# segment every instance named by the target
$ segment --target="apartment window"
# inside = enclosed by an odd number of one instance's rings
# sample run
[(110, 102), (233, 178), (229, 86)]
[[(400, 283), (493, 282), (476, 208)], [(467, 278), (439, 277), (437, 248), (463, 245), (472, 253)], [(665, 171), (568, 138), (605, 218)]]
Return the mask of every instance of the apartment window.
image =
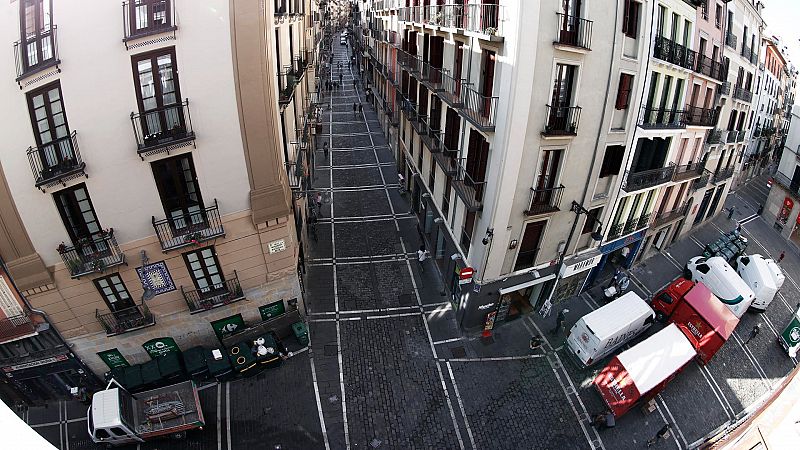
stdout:
[(442, 204), (442, 213), (445, 219), (449, 217), (450, 201), (452, 187), (452, 177), (446, 175), (445, 179), (445, 183)]
[(556, 181), (558, 177), (563, 154), (563, 150), (559, 149), (560, 150), (548, 150), (542, 151), (542, 153), (537, 173), (536, 182), (534, 188), (536, 190), (546, 190), (555, 187)]
[(436, 173), (436, 165), (433, 152), (432, 154), (431, 152), (429, 160), (429, 189), (432, 193), (435, 189)]
[(68, 169), (75, 166), (75, 156), (70, 135), (70, 131), (65, 112), (60, 85), (57, 81), (27, 93), (28, 106), (35, 139), (42, 164), (43, 176), (54, 175), (63, 169)]
[(715, 24), (716, 28), (721, 28), (722, 16), (722, 5), (718, 4), (716, 5), (715, 16)]
[(667, 18), (666, 17), (667, 11), (665, 6), (660, 5), (658, 6), (657, 27), (656, 34), (659, 36), (663, 36), (666, 31), (666, 22)]
[(623, 33), (628, 37), (636, 39), (638, 31), (639, 12), (640, 4), (634, 0), (625, 0), (624, 7), (624, 14), (622, 28)]
[(470, 248), (475, 226), (476, 212), (472, 211), (466, 211), (465, 213), (464, 224), (462, 228), (461, 245), (463, 250), (465, 254), (469, 254), (469, 248)]
[(101, 233), (102, 229), (94, 209), (85, 184), (80, 184), (64, 189), (53, 194), (55, 202), (63, 223), (71, 240), (75, 244), (82, 242), (86, 251), (92, 252), (92, 249), (96, 252), (108, 250), (103, 242), (99, 243), (93, 238)]
[(708, 0), (702, 0), (701, 6), (702, 16), (704, 20), (708, 20), (709, 16), (708, 15)]
[(684, 47), (688, 48), (690, 47), (691, 31), (692, 23), (688, 20), (684, 19), (683, 34), (683, 43)]
[(204, 293), (208, 293), (217, 290), (225, 289), (224, 278), (220, 269), (220, 265), (216, 255), (215, 248), (212, 246), (183, 254), (184, 261), (194, 284), (197, 289)]
[(534, 266), (539, 249), (541, 240), (546, 223), (546, 221), (539, 221), (537, 222), (527, 223), (523, 234), (514, 268), (515, 271), (520, 270)]
[(707, 40), (701, 37), (698, 49), (698, 53), (703, 56), (707, 55), (706, 54), (707, 42)]
[(190, 225), (197, 225), (206, 223), (205, 211), (192, 159), (191, 153), (161, 160), (152, 163), (152, 170), (164, 211), (173, 229), (183, 229)]
[(680, 16), (676, 13), (672, 13), (671, 18), (671, 27), (670, 38), (673, 42), (677, 42), (678, 36), (678, 32), (680, 21)]
[(163, 30), (172, 26), (170, 10), (171, 8), (171, 0), (131, 0), (127, 3), (129, 8), (127, 12), (130, 25), (130, 34), (133, 36), (138, 35), (149, 34)]
[(54, 49), (52, 15), (52, 7), (51, 0), (21, 0), (20, 7), (20, 18), (21, 52), (23, 71), (27, 71), (52, 60), (54, 56)]
[(630, 74), (622, 73), (621, 72), (616, 100), (615, 105), (615, 109), (620, 110), (627, 109), (629, 105), (630, 97), (632, 90), (634, 76)]
[(605, 153), (600, 171), (599, 177), (604, 178), (610, 176), (618, 175), (621, 168), (624, 155), (625, 147), (621, 145), (612, 145), (607, 147)]
[(138, 55), (132, 56), (132, 65), (139, 111), (141, 115), (141, 126), (147, 143), (148, 139), (160, 140), (172, 136), (177, 136), (186, 131), (178, 79), (174, 46)]
[(135, 306), (134, 302), (119, 274), (117, 273), (111, 275), (99, 278), (93, 280), (94, 285), (113, 313), (114, 312)]
[(587, 216), (582, 229), (581, 234), (585, 234), (594, 231), (594, 228), (602, 213), (603, 207), (598, 207), (590, 210)]

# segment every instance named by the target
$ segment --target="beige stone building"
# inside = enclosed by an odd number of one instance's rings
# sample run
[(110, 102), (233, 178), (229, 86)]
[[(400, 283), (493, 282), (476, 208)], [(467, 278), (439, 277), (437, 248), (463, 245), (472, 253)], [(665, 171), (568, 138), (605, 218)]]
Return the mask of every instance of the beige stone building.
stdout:
[(247, 325), (261, 320), (258, 307), (282, 300), (288, 309), (303, 303), (298, 268), (302, 238), (302, 203), (291, 189), (299, 190), (310, 143), (308, 107), (315, 85), (313, 56), (319, 35), (312, 27), (314, 1), (174, 0), (128, 0), (122, 4), (100, 0), (14, 0), (2, 6), (0, 33), (15, 49), (0, 59), (1, 132), (6, 140), (0, 155), (0, 253), (17, 285), (34, 308), (43, 310), (82, 360), (98, 374), (108, 369), (95, 352), (116, 347), (133, 364), (148, 358), (141, 345), (151, 338), (172, 336), (181, 348), (216, 342), (210, 322), (239, 314)]

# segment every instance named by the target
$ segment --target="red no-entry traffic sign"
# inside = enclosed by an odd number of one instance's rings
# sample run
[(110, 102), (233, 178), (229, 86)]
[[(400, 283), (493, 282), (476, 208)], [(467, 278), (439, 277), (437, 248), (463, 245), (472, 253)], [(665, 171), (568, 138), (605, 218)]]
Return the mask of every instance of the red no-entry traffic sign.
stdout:
[(470, 280), (472, 277), (474, 273), (474, 269), (470, 267), (467, 267), (460, 270), (459, 275), (460, 280)]

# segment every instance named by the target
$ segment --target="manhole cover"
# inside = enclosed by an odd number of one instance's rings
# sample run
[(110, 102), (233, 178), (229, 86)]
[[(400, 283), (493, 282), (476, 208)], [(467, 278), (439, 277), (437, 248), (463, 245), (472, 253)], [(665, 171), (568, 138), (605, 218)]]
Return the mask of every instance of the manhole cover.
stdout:
[(370, 442), (370, 446), (374, 448), (378, 448), (381, 445), (382, 441), (375, 438)]
[(339, 355), (338, 354), (338, 346), (334, 344), (328, 344), (324, 346), (324, 352), (325, 356), (331, 357)]
[(450, 349), (451, 353), (452, 354), (454, 358), (462, 358), (466, 357), (466, 351), (464, 347), (462, 346), (458, 346)]

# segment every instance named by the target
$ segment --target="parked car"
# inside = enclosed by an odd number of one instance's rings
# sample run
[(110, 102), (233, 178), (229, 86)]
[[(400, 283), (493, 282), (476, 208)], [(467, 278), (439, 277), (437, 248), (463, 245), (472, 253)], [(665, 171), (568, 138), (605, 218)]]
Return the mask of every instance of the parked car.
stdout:
[(737, 260), (737, 273), (750, 287), (755, 292), (755, 298), (750, 307), (752, 309), (758, 312), (764, 312), (772, 301), (785, 280), (785, 276), (779, 266), (774, 260), (766, 258), (758, 254), (740, 256)]
[(340, 39), (340, 44), (342, 45), (346, 45), (347, 43), (346, 37), (343, 35)]
[(754, 292), (747, 284), (722, 257), (715, 257), (707, 258), (699, 256), (691, 259), (687, 262), (685, 277), (696, 283), (701, 282), (723, 303), (740, 319), (751, 305), (755, 298)]

